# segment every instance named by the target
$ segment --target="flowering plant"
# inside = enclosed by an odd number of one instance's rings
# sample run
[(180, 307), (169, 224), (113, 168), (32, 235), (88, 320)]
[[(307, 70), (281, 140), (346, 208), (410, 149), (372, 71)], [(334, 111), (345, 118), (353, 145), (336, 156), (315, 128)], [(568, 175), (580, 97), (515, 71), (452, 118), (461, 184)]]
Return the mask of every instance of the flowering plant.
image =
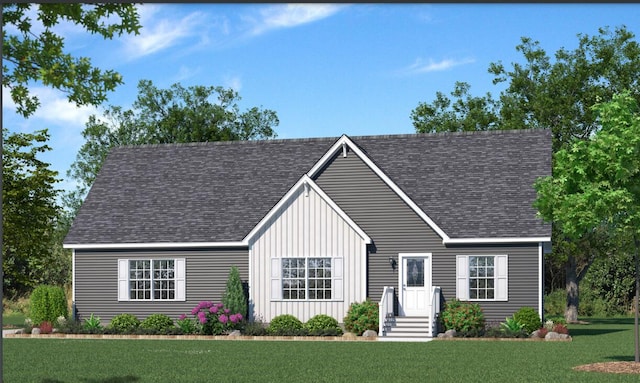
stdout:
[(184, 314), (179, 317), (178, 324), (183, 330), (190, 329), (193, 324), (195, 332), (207, 335), (218, 335), (227, 333), (239, 328), (243, 318), (242, 314), (238, 313), (231, 313), (229, 309), (224, 307), (222, 303), (214, 303), (210, 301), (202, 301), (192, 309), (191, 313), (194, 317), (193, 322)]

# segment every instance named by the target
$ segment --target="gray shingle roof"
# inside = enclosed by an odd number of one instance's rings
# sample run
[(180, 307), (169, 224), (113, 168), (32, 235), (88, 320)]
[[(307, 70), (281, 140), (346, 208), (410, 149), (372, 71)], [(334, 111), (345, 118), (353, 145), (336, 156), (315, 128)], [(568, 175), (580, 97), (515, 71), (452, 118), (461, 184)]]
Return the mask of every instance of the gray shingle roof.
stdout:
[[(304, 139), (131, 146), (112, 149), (64, 241), (66, 245), (81, 244), (213, 242), (239, 242), (258, 223), (300, 177), (308, 172), (339, 138)], [(511, 131), (350, 137), (441, 229), (453, 238), (506, 237), (527, 237), (550, 236), (550, 226), (542, 224), (531, 205), (536, 196), (532, 186), (536, 177), (551, 174), (551, 133), (544, 130)]]

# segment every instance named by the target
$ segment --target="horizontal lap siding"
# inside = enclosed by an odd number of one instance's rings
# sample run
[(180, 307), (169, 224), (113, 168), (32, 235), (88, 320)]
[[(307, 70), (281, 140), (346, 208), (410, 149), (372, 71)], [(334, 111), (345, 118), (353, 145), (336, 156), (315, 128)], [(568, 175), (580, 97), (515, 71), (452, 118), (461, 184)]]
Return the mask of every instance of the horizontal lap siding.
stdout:
[(394, 271), (389, 264), (389, 256), (398, 261), (398, 253), (432, 253), (432, 275), (433, 285), (441, 286), (444, 300), (455, 298), (456, 290), (456, 255), (467, 254), (509, 254), (509, 302), (481, 302), (488, 321), (501, 320), (523, 306), (528, 306), (538, 309), (538, 250), (537, 245), (514, 246), (506, 245), (494, 247), (478, 246), (472, 247), (445, 247), (442, 243), (442, 238), (432, 229), (385, 183), (361, 160), (352, 152), (345, 159), (340, 152), (316, 175), (316, 182), (339, 207), (343, 209), (350, 218), (372, 238), (374, 245), (369, 247), (368, 264), (367, 297), (379, 302), (384, 286), (394, 286), (396, 290), (396, 313), (397, 307), (398, 267)]
[[(215, 249), (199, 250), (141, 251), (132, 250), (126, 251), (93, 251), (75, 250), (75, 300), (77, 313), (80, 319), (89, 317), (92, 313), (100, 317), (104, 325), (115, 315), (125, 313), (135, 314), (141, 320), (153, 313), (162, 313), (176, 319), (182, 314), (188, 314), (195, 305), (204, 300), (219, 302), (223, 297), (231, 266), (237, 266), (243, 283), (248, 281), (248, 249)], [(171, 301), (163, 301), (143, 302), (137, 301), (119, 302), (117, 298), (117, 259), (134, 259), (179, 258), (186, 258), (186, 301), (177, 302)]]

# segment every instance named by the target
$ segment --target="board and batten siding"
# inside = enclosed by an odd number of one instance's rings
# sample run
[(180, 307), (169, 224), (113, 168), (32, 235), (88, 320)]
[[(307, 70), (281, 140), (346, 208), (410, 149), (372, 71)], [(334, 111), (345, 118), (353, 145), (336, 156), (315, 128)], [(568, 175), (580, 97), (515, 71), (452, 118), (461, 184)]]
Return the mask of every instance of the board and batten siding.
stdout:
[[(342, 323), (351, 302), (365, 300), (366, 245), (365, 240), (311, 187), (307, 191), (300, 187), (273, 215), (256, 234), (250, 242), (250, 252), (251, 274), (250, 295), (253, 302), (253, 316), (268, 323), (277, 315), (290, 314), (305, 322), (317, 314), (323, 314), (331, 316)], [(274, 299), (272, 295), (272, 265), (280, 265), (276, 258), (324, 257), (333, 259), (342, 258), (342, 300), (294, 300)], [(282, 272), (275, 269), (275, 276)]]
[(442, 242), (442, 238), (423, 220), (362, 160), (350, 150), (346, 158), (339, 152), (313, 177), (315, 181), (330, 198), (370, 237), (373, 243), (368, 247), (368, 266), (367, 297), (376, 302), (380, 300), (384, 286), (392, 286), (396, 287), (395, 298), (395, 312), (398, 313), (398, 266), (394, 270), (389, 263), (389, 257), (398, 261), (398, 253), (432, 253), (432, 284), (441, 287), (442, 296), (445, 301), (456, 297), (456, 255), (509, 255), (508, 273), (509, 298), (508, 302), (480, 302), (488, 320), (502, 320), (524, 305), (538, 309), (539, 274), (537, 245), (464, 246), (446, 247)]
[[(103, 325), (109, 323), (113, 316), (123, 313), (134, 314), (141, 320), (154, 313), (166, 314), (175, 320), (182, 314), (189, 315), (192, 309), (201, 301), (221, 302), (223, 296), (231, 267), (238, 267), (243, 284), (248, 282), (248, 248), (219, 249), (152, 250), (75, 250), (75, 304), (79, 320), (89, 317), (92, 313), (100, 318)], [(184, 258), (186, 263), (186, 301), (118, 301), (118, 259), (163, 259)]]

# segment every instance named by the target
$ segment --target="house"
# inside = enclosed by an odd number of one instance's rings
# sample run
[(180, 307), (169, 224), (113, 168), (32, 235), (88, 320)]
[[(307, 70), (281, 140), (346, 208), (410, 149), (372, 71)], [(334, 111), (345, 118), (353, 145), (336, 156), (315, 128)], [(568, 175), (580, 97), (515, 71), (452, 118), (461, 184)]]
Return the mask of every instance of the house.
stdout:
[(65, 247), (73, 249), (73, 301), (80, 319), (94, 313), (107, 322), (118, 313), (132, 313), (141, 318), (157, 311), (175, 317), (188, 312), (201, 300), (221, 300), (231, 266), (237, 266), (249, 290), (251, 316), (268, 322), (278, 314), (291, 314), (304, 321), (321, 312), (342, 321), (351, 303), (371, 299), (381, 303), (381, 332), (385, 333), (401, 317), (427, 317), (431, 336), (440, 302), (455, 298), (480, 302), (488, 320), (503, 320), (524, 305), (542, 312), (543, 280), (543, 249), (550, 245), (551, 227), (538, 218), (532, 204), (536, 196), (532, 185), (538, 177), (551, 175), (551, 133), (547, 129), (351, 137), (129, 146), (112, 149), (65, 239)]

